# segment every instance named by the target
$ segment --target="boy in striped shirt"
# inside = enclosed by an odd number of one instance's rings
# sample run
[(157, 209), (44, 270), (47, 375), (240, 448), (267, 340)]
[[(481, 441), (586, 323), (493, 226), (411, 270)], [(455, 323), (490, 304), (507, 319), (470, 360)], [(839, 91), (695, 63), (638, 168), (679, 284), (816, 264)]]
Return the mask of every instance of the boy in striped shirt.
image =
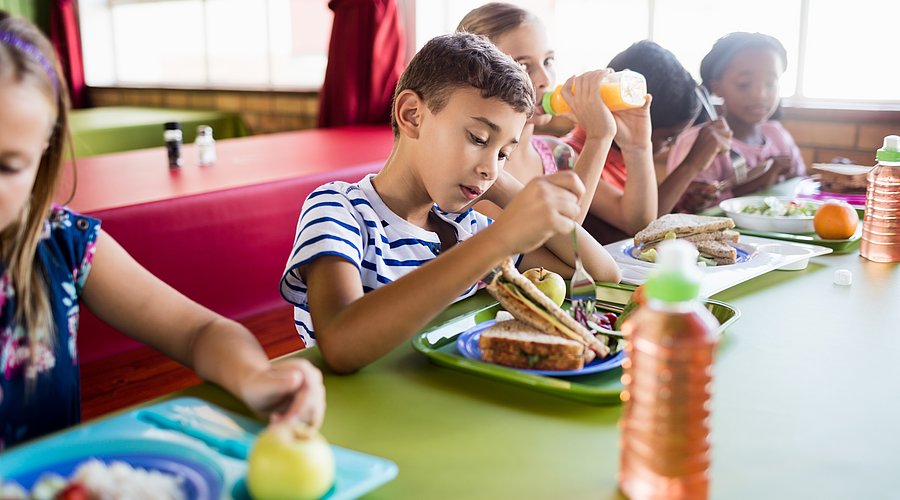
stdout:
[[(585, 187), (572, 171), (541, 177), (523, 186), (503, 172), (504, 161), (516, 147), (523, 128), (534, 107), (534, 95), (529, 78), (519, 65), (481, 37), (462, 32), (431, 39), (413, 59), (398, 82), (392, 112), (394, 149), (382, 170), (355, 183), (333, 182), (314, 190), (305, 202), (297, 226), (295, 242), (280, 284), (283, 297), (295, 306), (295, 325), (307, 346), (316, 341), (327, 364), (338, 373), (350, 373), (374, 361), (416, 333), (449, 304), (474, 293), (477, 282), (505, 257), (520, 253), (519, 269), (542, 266), (571, 277), (574, 264), (571, 233)], [(577, 225), (580, 252), (588, 272), (600, 281), (619, 281), (619, 270), (606, 250)], [(484, 198), (506, 209), (495, 222), (470, 208)]]

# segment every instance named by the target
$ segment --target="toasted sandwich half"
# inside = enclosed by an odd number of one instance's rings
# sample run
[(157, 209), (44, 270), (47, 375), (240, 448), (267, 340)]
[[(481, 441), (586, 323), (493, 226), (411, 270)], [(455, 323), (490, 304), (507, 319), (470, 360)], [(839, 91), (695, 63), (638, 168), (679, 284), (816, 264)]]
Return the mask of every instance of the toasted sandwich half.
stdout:
[(730, 230), (735, 227), (732, 218), (704, 216), (688, 214), (667, 214), (657, 219), (635, 235), (634, 240), (635, 247), (637, 252), (643, 253), (655, 248), (664, 240), (673, 238), (684, 239), (694, 243), (701, 255), (721, 265), (734, 264), (737, 258), (737, 251), (730, 243), (738, 243), (740, 233)]
[(479, 347), (482, 353), (482, 360), (516, 368), (546, 370), (578, 370), (584, 367), (586, 355), (593, 357), (594, 353), (586, 347), (583, 343), (557, 336), (547, 334), (521, 321), (513, 319), (499, 322), (482, 331), (479, 340)]
[(508, 258), (501, 263), (500, 269), (487, 288), (488, 292), (500, 302), (501, 306), (518, 320), (545, 334), (561, 337), (583, 344), (592, 353), (585, 356), (587, 363), (595, 356), (606, 357), (610, 352), (609, 347), (604, 343), (607, 339), (599, 339), (562, 309), (519, 272), (515, 269), (512, 259)]

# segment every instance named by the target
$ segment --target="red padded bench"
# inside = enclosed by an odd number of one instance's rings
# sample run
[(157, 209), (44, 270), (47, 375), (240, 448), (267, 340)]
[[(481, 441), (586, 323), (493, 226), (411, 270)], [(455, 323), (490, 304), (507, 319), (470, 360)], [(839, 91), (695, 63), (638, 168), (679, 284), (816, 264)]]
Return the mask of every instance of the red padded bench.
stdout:
[[(164, 148), (151, 149), (79, 159), (77, 192), (69, 207), (102, 220), (102, 227), (147, 269), (189, 297), (223, 315), (238, 320), (285, 305), (278, 291), (278, 283), (293, 242), (293, 235), (303, 201), (313, 189), (330, 180), (356, 181), (369, 173), (377, 172), (389, 155), (394, 138), (388, 127), (350, 127), (296, 132), (217, 141), (218, 162), (213, 167), (196, 167), (193, 146), (185, 146), (182, 151), (186, 164), (181, 170), (169, 171)], [(79, 348), (82, 363), (90, 363), (140, 346), (96, 318), (84, 308), (81, 318)], [(66, 199), (72, 182), (64, 182), (57, 199)]]

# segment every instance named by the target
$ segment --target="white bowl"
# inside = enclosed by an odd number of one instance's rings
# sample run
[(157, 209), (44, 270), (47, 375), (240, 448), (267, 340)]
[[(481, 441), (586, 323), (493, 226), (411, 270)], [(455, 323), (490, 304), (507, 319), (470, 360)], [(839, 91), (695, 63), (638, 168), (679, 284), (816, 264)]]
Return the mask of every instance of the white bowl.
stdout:
[(785, 244), (769, 244), (758, 247), (760, 251), (764, 251), (768, 253), (780, 255), (788, 257), (806, 255), (807, 257), (786, 264), (778, 268), (779, 270), (788, 271), (803, 270), (808, 266), (809, 260), (808, 256), (811, 252), (806, 248), (795, 245)]
[[(757, 214), (743, 213), (742, 209), (747, 206), (757, 204), (769, 197), (761, 196), (749, 196), (747, 197), (734, 198), (722, 201), (719, 206), (728, 216), (733, 219), (737, 227), (751, 230), (797, 234), (814, 233), (813, 216), (773, 216)], [(799, 199), (798, 202), (821, 206), (823, 202), (815, 200)], [(790, 197), (777, 197), (782, 203), (787, 203), (795, 199)]]

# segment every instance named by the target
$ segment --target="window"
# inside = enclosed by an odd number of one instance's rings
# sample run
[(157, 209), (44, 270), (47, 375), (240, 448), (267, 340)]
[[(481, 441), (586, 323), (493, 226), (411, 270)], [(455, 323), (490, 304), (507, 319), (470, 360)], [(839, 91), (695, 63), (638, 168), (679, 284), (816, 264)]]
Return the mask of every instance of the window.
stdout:
[(900, 2), (877, 0), (854, 0), (852, 9), (843, 4), (809, 0), (809, 13), (802, 82), (799, 94), (808, 98), (884, 101), (900, 101), (900, 66), (896, 58), (898, 43), (896, 23), (900, 15)]
[[(900, 16), (900, 3), (895, 0), (854, 0), (852, 10), (845, 3), (811, 0), (506, 0), (535, 13), (544, 21), (557, 54), (558, 78), (605, 66), (613, 56), (636, 41), (648, 38), (671, 50), (698, 80), (700, 61), (720, 36), (733, 31), (763, 32), (779, 39), (788, 51), (788, 67), (781, 80), (782, 96), (795, 99), (888, 102), (900, 103), (900, 66), (892, 61), (897, 44), (893, 25)], [(415, 47), (419, 48), (431, 37), (452, 31), (466, 12), (486, 2), (465, 0), (418, 0), (415, 5)]]
[(94, 86), (120, 85), (145, 86), (318, 89), (323, 81), (327, 58), (327, 51), (333, 15), (323, 0), (81, 0), (79, 4), (87, 84)]

